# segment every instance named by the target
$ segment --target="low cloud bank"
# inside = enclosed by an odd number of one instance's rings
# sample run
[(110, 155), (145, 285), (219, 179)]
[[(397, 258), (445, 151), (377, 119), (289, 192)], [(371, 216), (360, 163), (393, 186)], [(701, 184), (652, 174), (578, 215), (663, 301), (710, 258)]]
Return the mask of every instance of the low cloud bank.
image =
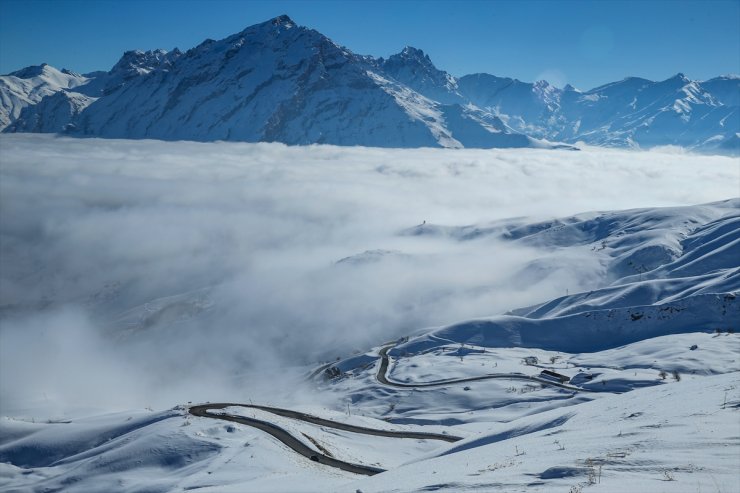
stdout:
[[(42, 135), (12, 135), (0, 139), (0, 413), (47, 400), (63, 404), (115, 408), (148, 405), (167, 406), (190, 400), (229, 398), (259, 392), (255, 376), (268, 374), (272, 385), (284, 369), (360, 350), (423, 327), (494, 314), (581, 289), (594, 289), (602, 279), (599, 264), (572, 258), (573, 253), (519, 248), (490, 238), (462, 243), (447, 239), (398, 235), (400, 231), (421, 223), (461, 225), (519, 216), (541, 219), (588, 211), (693, 204), (730, 198), (737, 193), (738, 166), (731, 158), (669, 153), (589, 149), (579, 152), (535, 150), (403, 150), (281, 145), (61, 139)], [(516, 283), (516, 273), (536, 260), (556, 267), (531, 284)]]

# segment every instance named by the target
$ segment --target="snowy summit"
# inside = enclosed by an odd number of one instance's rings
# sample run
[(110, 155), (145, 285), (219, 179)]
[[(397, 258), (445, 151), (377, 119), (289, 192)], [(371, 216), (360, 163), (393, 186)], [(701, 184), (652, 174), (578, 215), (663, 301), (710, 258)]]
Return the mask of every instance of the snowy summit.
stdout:
[(41, 70), (31, 67), (0, 77), (0, 129), (6, 132), (46, 132), (100, 137), (211, 141), (280, 142), (296, 145), (315, 143), (391, 147), (553, 147), (549, 142), (579, 143), (624, 147), (680, 146), (705, 151), (736, 153), (740, 129), (739, 82), (736, 76), (720, 77), (705, 81), (690, 81), (681, 74), (661, 82), (632, 78), (582, 92), (568, 86), (561, 90), (544, 81), (532, 83), (486, 74), (474, 74), (457, 78), (437, 68), (422, 50), (408, 46), (388, 59), (360, 56), (282, 15), (218, 41), (209, 40), (183, 53), (178, 50), (128, 51), (110, 71), (59, 77), (51, 66)]

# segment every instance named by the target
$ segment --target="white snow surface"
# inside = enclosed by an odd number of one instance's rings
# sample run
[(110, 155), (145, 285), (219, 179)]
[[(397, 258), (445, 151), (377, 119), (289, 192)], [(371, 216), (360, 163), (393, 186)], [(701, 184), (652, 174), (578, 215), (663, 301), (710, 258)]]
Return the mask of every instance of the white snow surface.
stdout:
[[(494, 150), (394, 149), (79, 139), (20, 134), (0, 136), (0, 439), (0, 488), (4, 491), (205, 491), (209, 492), (358, 491), (667, 491), (740, 491), (740, 359), (739, 170), (736, 159), (679, 153), (606, 150), (587, 147), (578, 153), (540, 149)], [(441, 433), (463, 438), (456, 443), (371, 436), (310, 424), (239, 406), (213, 412), (255, 417), (287, 429), (308, 447), (346, 461), (387, 469), (368, 478), (307, 460), (262, 431), (246, 425), (187, 415), (188, 405), (207, 401), (273, 405), (370, 428)], [(566, 387), (549, 386), (540, 373), (548, 369), (571, 379)], [(388, 385), (377, 380), (383, 346), (389, 349)], [(498, 376), (456, 384), (449, 379)]]
[(38, 66), (32, 66), (5, 76), (0, 76), (0, 129), (4, 129), (21, 116), (21, 111), (26, 107), (40, 102), (48, 96), (88, 83), (88, 78), (66, 71), (60, 71), (47, 64)]

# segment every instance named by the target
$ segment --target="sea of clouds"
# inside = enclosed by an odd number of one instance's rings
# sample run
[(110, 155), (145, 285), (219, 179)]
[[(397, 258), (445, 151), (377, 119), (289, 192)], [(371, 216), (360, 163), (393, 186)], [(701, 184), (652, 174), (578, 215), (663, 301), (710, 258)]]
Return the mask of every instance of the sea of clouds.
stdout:
[[(62, 409), (74, 407), (127, 408), (146, 405), (167, 407), (190, 400), (243, 399), (274, 391), (291, 369), (367, 349), (417, 329), (502, 313), (570, 292), (595, 288), (604, 282), (602, 267), (592, 260), (564, 251), (516, 247), (492, 237), (470, 242), (401, 234), (419, 224), (465, 225), (517, 217), (539, 220), (588, 211), (698, 204), (737, 196), (740, 170), (737, 159), (670, 152), (645, 152), (586, 148), (578, 152), (526, 149), (508, 150), (376, 149), (325, 146), (291, 147), (279, 144), (202, 143), (58, 138), (41, 135), (0, 136), (0, 413), (11, 413), (41, 405)], [(553, 266), (530, 282), (519, 282), (522, 270), (534, 263)]]

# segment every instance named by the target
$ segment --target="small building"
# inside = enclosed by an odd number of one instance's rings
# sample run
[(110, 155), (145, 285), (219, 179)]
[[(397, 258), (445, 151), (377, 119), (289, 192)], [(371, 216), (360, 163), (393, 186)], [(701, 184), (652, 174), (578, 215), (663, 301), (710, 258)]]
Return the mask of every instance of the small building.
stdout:
[(533, 366), (538, 364), (538, 358), (535, 356), (528, 356), (523, 359), (524, 364), (527, 365)]
[(567, 375), (560, 374), (551, 370), (545, 370), (541, 372), (539, 377), (544, 378), (551, 380), (555, 380), (561, 383), (566, 383), (570, 381), (570, 377), (566, 376)]
[(575, 375), (570, 379), (569, 383), (573, 385), (579, 386), (587, 383), (593, 380), (593, 379), (600, 374), (586, 373), (581, 370)]

